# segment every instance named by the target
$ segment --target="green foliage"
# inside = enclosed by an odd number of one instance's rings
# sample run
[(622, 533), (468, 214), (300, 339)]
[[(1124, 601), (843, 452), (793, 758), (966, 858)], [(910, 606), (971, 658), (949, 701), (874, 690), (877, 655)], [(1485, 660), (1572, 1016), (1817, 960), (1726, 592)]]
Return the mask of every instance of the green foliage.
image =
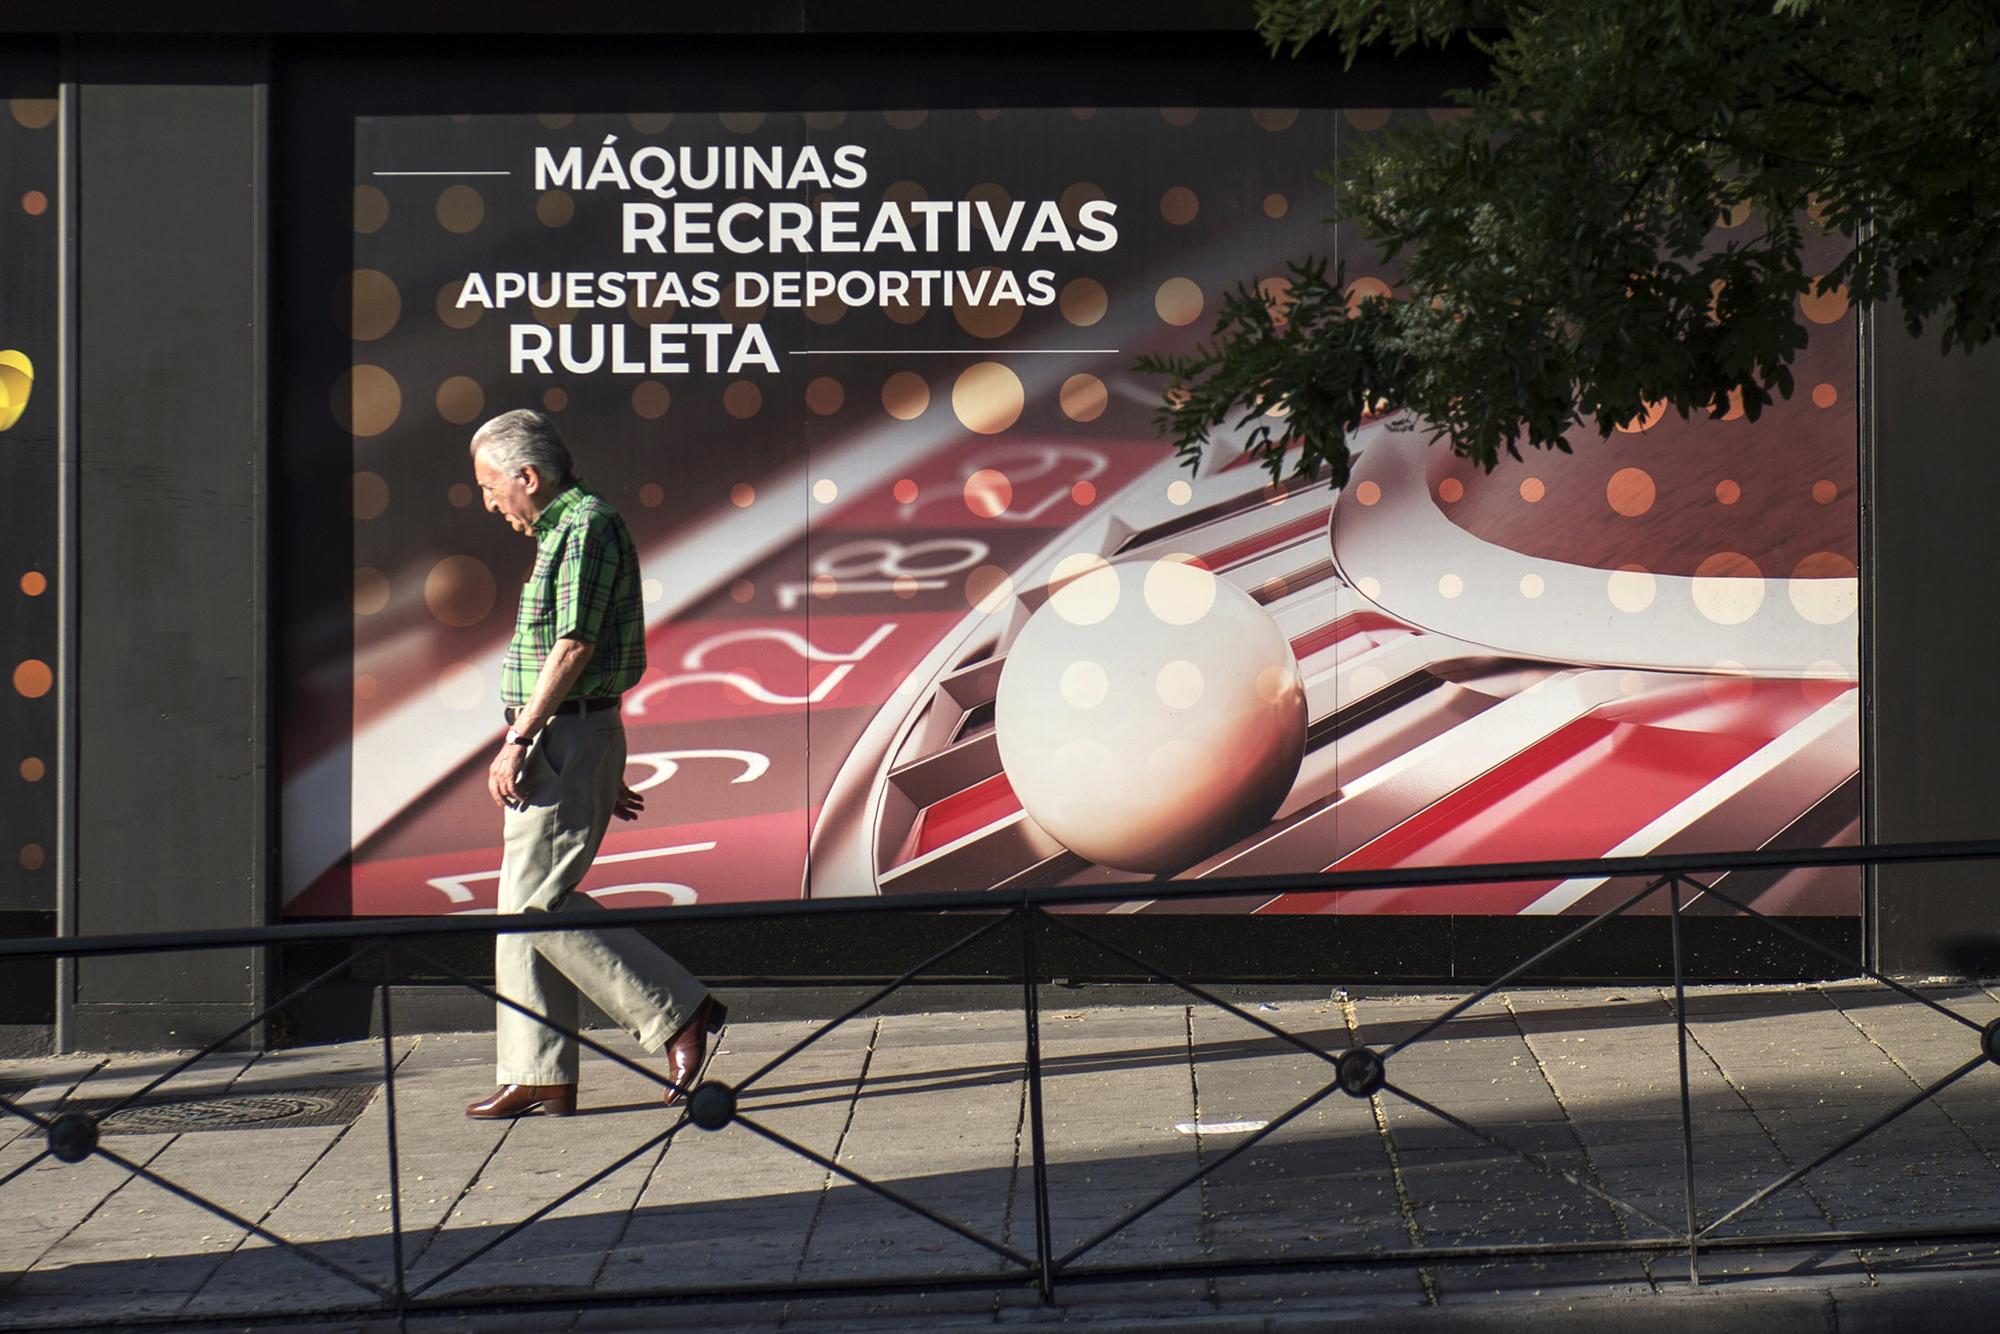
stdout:
[[(1793, 389), (1789, 366), (1805, 342), (1799, 298), (1846, 287), (1857, 305), (1895, 298), (1913, 335), (1936, 326), (1945, 351), (1984, 344), (2000, 330), (2000, 211), (1994, 199), (2000, 132), (2000, 5), (1940, 0), (1579, 0), (1555, 4), (1445, 0), (1259, 0), (1259, 30), (1278, 54), (1331, 38), (1351, 62), (1362, 52), (1469, 44), (1489, 66), (1485, 85), (1452, 94), (1463, 116), (1402, 126), (1348, 148), (1332, 174), (1340, 209), (1400, 271), (1401, 299), (1346, 300), (1343, 268), (1312, 262), (1294, 267), (1288, 309), (1246, 286), (1224, 300), (1212, 337), (1191, 354), (1142, 362), (1174, 385), (1159, 421), (1190, 460), (1216, 430), (1237, 427), (1276, 475), (1288, 446), (1303, 446), (1298, 469), (1346, 475), (1345, 436), (1371, 408), (1410, 409), (1461, 455), (1488, 468), (1525, 447), (1567, 449), (1581, 427), (1602, 435), (1662, 400), (1678, 413), (1721, 412), (1735, 393), (1749, 417)], [(1807, 272), (1801, 251), (1814, 231), (1834, 238), (1840, 259), (1824, 276)], [(1748, 218), (1730, 231), (1715, 230), (1719, 215)]]

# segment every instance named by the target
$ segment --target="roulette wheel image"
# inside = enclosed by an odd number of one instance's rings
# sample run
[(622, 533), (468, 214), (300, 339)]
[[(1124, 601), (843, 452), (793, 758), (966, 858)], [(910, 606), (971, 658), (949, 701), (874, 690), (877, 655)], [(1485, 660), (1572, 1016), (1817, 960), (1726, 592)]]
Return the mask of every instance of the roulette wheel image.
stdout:
[[(1855, 584), (1851, 572), (1774, 581), (1737, 574), (1606, 570), (1512, 551), (1452, 522), (1425, 476), (1449, 461), (1399, 419), (1364, 426), (1349, 486), (1269, 485), (1261, 472), (1225, 461), (1193, 480), (1185, 506), (1167, 506), (1143, 480), (1090, 524), (1060, 535), (1024, 568), (1009, 614), (966, 615), (865, 729), (832, 787), (814, 832), (813, 893), (910, 892), (1135, 880), (1130, 870), (1087, 860), (1047, 833), (1017, 798), (1003, 762), (1008, 718), (995, 718), (1012, 647), (1068, 567), (1189, 560), (1257, 603), (1286, 637), (1304, 688), (1304, 753), (1273, 811), (1156, 870), (1178, 878), (1795, 845), (1851, 840), (1857, 812)], [(1596, 910), (1600, 883), (1567, 882), (1330, 895), (1287, 894), (1249, 905), (1257, 912), (1549, 913)], [(1757, 888), (1768, 905), (1835, 893), (1831, 876), (1789, 875)], [(1158, 785), (1145, 760), (1161, 738), (1138, 737), (1103, 781)], [(1242, 900), (1151, 905), (1140, 896), (1117, 911), (1243, 911)], [(1045, 710), (1077, 713), (1059, 690), (1046, 692)], [(1112, 635), (1106, 652), (1148, 651)]]

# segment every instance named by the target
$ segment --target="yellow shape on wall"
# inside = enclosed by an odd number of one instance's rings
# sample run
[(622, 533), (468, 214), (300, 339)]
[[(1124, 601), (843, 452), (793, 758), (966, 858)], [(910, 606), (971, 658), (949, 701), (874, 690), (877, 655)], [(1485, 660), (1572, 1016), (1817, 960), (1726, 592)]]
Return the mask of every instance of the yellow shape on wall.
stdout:
[(32, 388), (34, 373), (30, 359), (19, 350), (5, 349), (0, 351), (0, 431), (5, 431), (13, 427), (26, 409)]

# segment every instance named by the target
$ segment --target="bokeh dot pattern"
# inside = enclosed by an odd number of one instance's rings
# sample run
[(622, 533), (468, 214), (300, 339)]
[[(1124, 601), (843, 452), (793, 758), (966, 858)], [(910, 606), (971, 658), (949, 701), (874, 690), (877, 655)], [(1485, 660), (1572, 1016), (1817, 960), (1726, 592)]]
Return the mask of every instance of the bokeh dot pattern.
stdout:
[(884, 409), (891, 417), (905, 421), (914, 420), (922, 415), (929, 406), (930, 390), (922, 376), (910, 371), (901, 371), (891, 375), (885, 380), (881, 393), (881, 399)]
[(1190, 325), (1200, 318), (1205, 301), (1204, 295), (1199, 285), (1189, 278), (1179, 275), (1165, 280), (1156, 290), (1154, 302), (1156, 313), (1163, 322), (1178, 327)]
[(40, 699), (52, 689), (54, 679), (52, 670), (48, 664), (40, 659), (28, 658), (18, 663), (12, 671), (12, 684), (17, 694), (28, 699)]
[(806, 388), (805, 397), (808, 408), (817, 415), (826, 416), (839, 412), (844, 403), (845, 393), (840, 381), (830, 376), (819, 376), (810, 381)]
[(1108, 405), (1108, 392), (1102, 380), (1090, 373), (1076, 373), (1065, 380), (1059, 392), (1059, 404), (1064, 415), (1071, 420), (1081, 423), (1093, 422), (1102, 415)]
[(1025, 405), (1025, 389), (1014, 370), (999, 362), (983, 361), (975, 363), (959, 373), (953, 384), (951, 398), (954, 413), (965, 428), (979, 435), (994, 435), (1005, 431), (1019, 420)]

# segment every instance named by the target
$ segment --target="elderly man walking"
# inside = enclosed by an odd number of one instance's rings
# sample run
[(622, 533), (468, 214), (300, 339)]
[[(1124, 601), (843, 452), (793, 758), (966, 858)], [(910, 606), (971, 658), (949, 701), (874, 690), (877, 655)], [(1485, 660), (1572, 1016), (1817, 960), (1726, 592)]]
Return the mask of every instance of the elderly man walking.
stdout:
[[(619, 515), (575, 477), (569, 452), (549, 416), (521, 409), (488, 420), (471, 437), (470, 456), (484, 505), (538, 545), (503, 666), (502, 687), (508, 731), (488, 771), (489, 794), (503, 810), (504, 848), (497, 907), (502, 914), (560, 911), (586, 915), (599, 905), (576, 890), (592, 864), (611, 818), (634, 819), (644, 800), (623, 783), (626, 755), (619, 696), (637, 682), (646, 667), (639, 566), (631, 536)], [(700, 1072), (710, 1036), (720, 1032), (726, 1010), (688, 971), (634, 930), (625, 929), (506, 934), (494, 938), (498, 993), (575, 1032), (581, 991), (651, 1052), (666, 1051), (667, 1105), (675, 1105)], [(465, 1110), (479, 1120), (574, 1112), (577, 1096), (577, 1042), (503, 1004), (496, 1017), (498, 1090)]]

